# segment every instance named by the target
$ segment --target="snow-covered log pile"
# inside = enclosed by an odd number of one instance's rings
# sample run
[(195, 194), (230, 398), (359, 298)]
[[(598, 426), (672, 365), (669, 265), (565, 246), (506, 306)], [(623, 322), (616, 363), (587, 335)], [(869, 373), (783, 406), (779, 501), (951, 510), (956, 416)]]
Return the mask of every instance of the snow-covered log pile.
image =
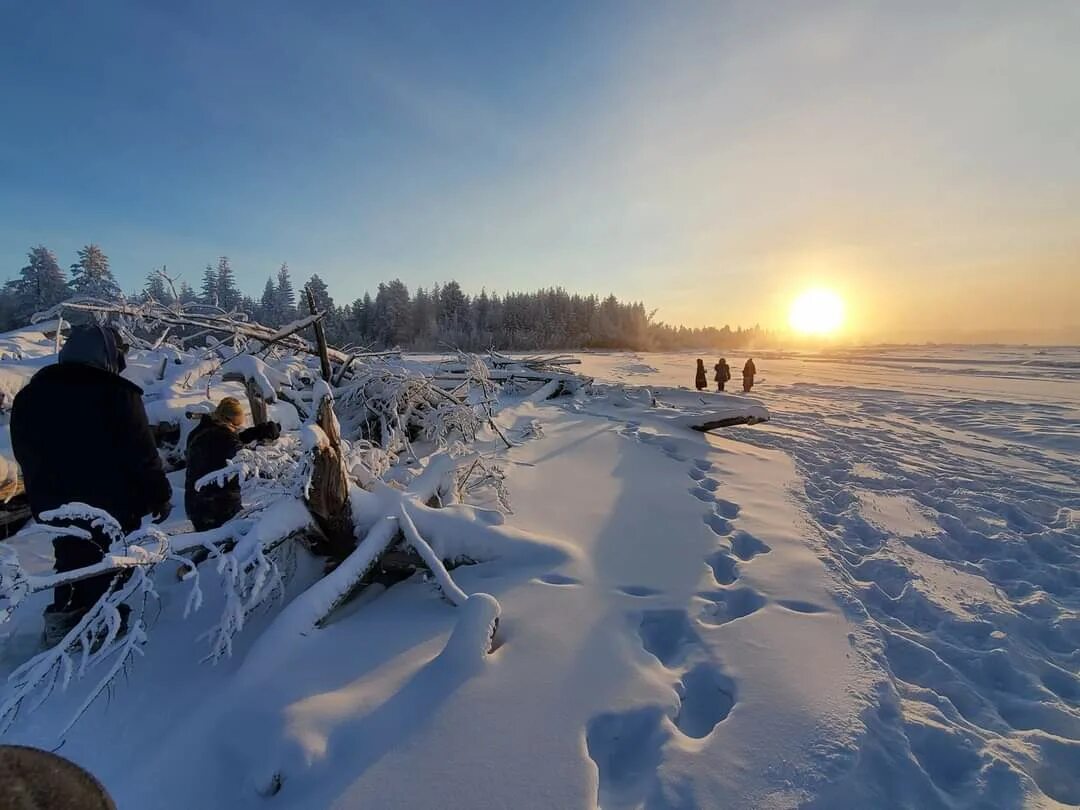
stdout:
[[(569, 356), (456, 355), (442, 360), (407, 359), (399, 354), (327, 347), (313, 300), (310, 315), (276, 331), (239, 314), (198, 305), (127, 304), (83, 299), (70, 301), (40, 316), (39, 327), (0, 337), (0, 416), (35, 370), (55, 361), (71, 319), (98, 318), (116, 324), (130, 347), (125, 375), (143, 389), (147, 414), (169, 467), (182, 468), (187, 435), (224, 395), (247, 401), (252, 422), (275, 420), (283, 426), (280, 440), (242, 450), (226, 467), (201, 478), (196, 488), (238, 480), (246, 508), (219, 529), (199, 533), (180, 517), (160, 528), (148, 525), (125, 536), (113, 518), (83, 504), (70, 504), (52, 518), (78, 521), (68, 529), (34, 529), (89, 539), (88, 524), (110, 537), (111, 545), (101, 563), (59, 575), (28, 571), (17, 554), (0, 545), (0, 626), (35, 602), (38, 608), (53, 588), (97, 575), (113, 575), (112, 588), (60, 643), (15, 667), (0, 701), (0, 730), (92, 669), (103, 673), (72, 719), (72, 723), (139, 655), (164, 604), (158, 592), (181, 588), (184, 618), (213, 603), (214, 619), (202, 637), (206, 660), (226, 658), (255, 613), (282, 606), (266, 632), (275, 640), (316, 631), (345, 602), (376, 577), (399, 578), (423, 570), (451, 606), (477, 603), (452, 579), (452, 566), (510, 555), (521, 541), (499, 529), (500, 514), (474, 507), (511, 508), (499, 458), (518, 442), (543, 435), (541, 426), (531, 415), (535, 404), (566, 395), (573, 409), (626, 397), (642, 398), (696, 429), (767, 419), (767, 412), (745, 399), (673, 402), (682, 392), (611, 391), (572, 371), (579, 361)], [(299, 554), (327, 556), (326, 574), (289, 593), (289, 582)], [(524, 403), (520, 424), (504, 429), (496, 418), (508, 398)], [(0, 451), (8, 479), (19, 480), (7, 443)], [(122, 605), (132, 610), (124, 628)], [(497, 602), (485, 615), (498, 615)]]
[(492, 351), (484, 359), (474, 355), (461, 355), (440, 365), (436, 379), (443, 385), (453, 389), (464, 378), (484, 386), (501, 385), (519, 391), (531, 392), (535, 401), (576, 394), (592, 385), (592, 379), (566, 370), (568, 366), (577, 365), (580, 361), (574, 358), (561, 355), (548, 357), (538, 356), (525, 356), (514, 358)]
[[(276, 329), (251, 321), (245, 313), (196, 303), (165, 305), (150, 299), (142, 303), (117, 302), (78, 297), (64, 302), (34, 316), (34, 322), (68, 318), (74, 313), (82, 313), (86, 316), (104, 318), (121, 325), (136, 347), (148, 349), (168, 344), (183, 348), (211, 335), (230, 339), (238, 349), (251, 341), (258, 341), (262, 347), (279, 346), (286, 349), (315, 355), (317, 351), (314, 342), (303, 336), (302, 331), (322, 318), (322, 314), (314, 314)], [(329, 349), (330, 359), (343, 364), (351, 355), (334, 349)]]
[[(160, 528), (149, 525), (125, 536), (112, 516), (82, 504), (70, 504), (50, 517), (53, 522), (78, 521), (64, 530), (35, 526), (34, 531), (90, 539), (84, 525), (94, 525), (112, 541), (101, 563), (60, 574), (31, 573), (12, 549), (0, 545), (0, 625), (32, 604), (39, 608), (53, 588), (98, 575), (113, 575), (113, 587), (61, 642), (16, 666), (0, 699), (0, 730), (94, 669), (102, 674), (72, 718), (72, 723), (136, 661), (162, 607), (159, 590), (181, 588), (184, 618), (204, 607), (208, 587), (220, 588), (221, 613), (203, 636), (205, 659), (228, 657), (252, 615), (284, 600), (296, 553), (330, 553), (329, 573), (289, 600), (273, 625), (275, 634), (311, 632), (371, 578), (388, 552), (396, 552), (427, 573), (451, 606), (471, 603), (447, 570), (455, 565), (499, 556), (498, 522), (486, 512), (463, 513), (445, 507), (467, 500), (510, 509), (498, 455), (514, 445), (496, 421), (500, 395), (507, 391), (549, 397), (580, 389), (587, 382), (565, 371), (572, 359), (458, 355), (443, 363), (405, 362), (397, 354), (334, 350), (318, 335), (319, 312), (277, 331), (208, 307), (119, 304), (82, 299), (68, 302), (40, 316), (51, 332), (24, 330), (18, 340), (25, 345), (7, 358), (15, 368), (4, 409), (36, 369), (55, 361), (71, 317), (107, 319), (118, 326), (131, 348), (125, 375), (143, 388), (147, 412), (165, 459), (180, 468), (188, 433), (222, 396), (233, 395), (248, 403), (253, 420), (278, 420), (284, 431), (278, 441), (244, 449), (224, 468), (201, 478), (196, 488), (238, 479), (246, 508), (218, 530), (194, 533), (182, 518)], [(18, 480), (9, 449), (0, 455)], [(132, 609), (125, 628), (120, 606)]]

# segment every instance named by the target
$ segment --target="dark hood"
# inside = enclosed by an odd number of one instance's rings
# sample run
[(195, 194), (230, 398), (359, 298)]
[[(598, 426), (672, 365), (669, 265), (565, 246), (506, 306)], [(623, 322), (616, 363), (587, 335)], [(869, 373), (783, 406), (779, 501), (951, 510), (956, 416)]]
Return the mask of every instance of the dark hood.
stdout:
[(95, 324), (86, 324), (73, 327), (71, 333), (61, 349), (58, 359), (59, 363), (64, 364), (76, 363), (94, 367), (117, 374), (124, 370), (126, 363), (120, 347), (117, 333), (113, 327), (105, 327)]

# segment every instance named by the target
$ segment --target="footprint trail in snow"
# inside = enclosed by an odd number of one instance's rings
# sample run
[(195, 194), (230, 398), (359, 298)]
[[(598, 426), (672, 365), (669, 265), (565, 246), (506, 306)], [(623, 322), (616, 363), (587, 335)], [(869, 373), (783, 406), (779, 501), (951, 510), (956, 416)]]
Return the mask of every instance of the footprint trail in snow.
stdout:
[[(913, 759), (925, 788), (959, 805), (1050, 800), (1080, 806), (1080, 520), (1080, 465), (1065, 436), (1054, 431), (1067, 410), (1065, 405), (971, 400), (946, 395), (916, 395), (894, 390), (799, 384), (777, 391), (769, 404), (775, 426), (737, 431), (738, 440), (789, 454), (804, 481), (803, 501), (820, 534), (821, 549), (845, 584), (848, 613), (868, 622), (879, 665), (887, 675), (896, 707), (884, 720), (896, 730), (884, 737), (889, 755), (899, 763)], [(735, 534), (730, 545), (740, 559), (763, 552)], [(813, 615), (816, 606), (786, 600), (780, 608)], [(730, 579), (730, 569), (721, 562), (718, 579)]]
[[(658, 772), (664, 761), (665, 747), (672, 739), (705, 740), (732, 712), (737, 702), (737, 684), (701, 637), (724, 624), (749, 616), (766, 604), (766, 598), (750, 586), (739, 585), (740, 565), (751, 565), (755, 557), (770, 552), (769, 545), (736, 526), (742, 507), (720, 496), (721, 482), (710, 475), (715, 465), (704, 458), (691, 459), (686, 472), (692, 483), (688, 493), (709, 507), (702, 518), (718, 543), (703, 561), (712, 581), (712, 587), (699, 592), (695, 617), (687, 608), (669, 607), (648, 608), (631, 614), (640, 645), (672, 679), (673, 706), (639, 706), (619, 712), (606, 712), (591, 719), (586, 730), (586, 747), (599, 772), (598, 805), (604, 808), (639, 807), (661, 788)], [(625, 437), (655, 445), (673, 460), (684, 460), (675, 442), (641, 432), (639, 423), (630, 422), (618, 432)], [(640, 598), (660, 596), (659, 592), (639, 586), (621, 586), (621, 593)], [(794, 612), (811, 613), (821, 609), (806, 603), (782, 604)]]

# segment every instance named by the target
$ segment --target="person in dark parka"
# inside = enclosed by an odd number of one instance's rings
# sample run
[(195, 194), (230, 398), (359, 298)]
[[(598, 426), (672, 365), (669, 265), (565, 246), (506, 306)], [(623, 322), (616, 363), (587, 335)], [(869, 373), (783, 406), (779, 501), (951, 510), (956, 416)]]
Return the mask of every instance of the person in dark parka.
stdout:
[(187, 465), (185, 479), (185, 506), (188, 516), (197, 531), (205, 531), (219, 527), (242, 510), (240, 483), (236, 477), (229, 478), (222, 486), (213, 481), (196, 490), (196, 483), (207, 474), (223, 469), (246, 443), (266, 439), (275, 440), (280, 434), (280, 425), (274, 422), (267, 422), (242, 431), (244, 414), (239, 401), (232, 397), (226, 397), (219, 404), (214, 413), (203, 415), (198, 426), (189, 435), (187, 443)]
[(756, 373), (756, 367), (751, 357), (746, 362), (743, 368), (743, 389), (744, 393), (749, 393), (753, 386)]
[(714, 381), (717, 382), (718, 392), (724, 392), (726, 382), (731, 379), (731, 373), (730, 368), (725, 358), (721, 358), (714, 367)]
[(695, 382), (696, 388), (700, 391), (707, 388), (707, 380), (705, 368), (702, 359), (698, 359), (697, 364)]
[[(126, 366), (122, 343), (115, 328), (91, 324), (74, 327), (59, 354), (58, 363), (41, 369), (15, 397), (9, 422), (13, 450), (22, 472), (32, 515), (42, 522), (42, 513), (77, 501), (109, 512), (126, 533), (138, 528), (144, 515), (153, 514), (157, 523), (165, 520), (171, 509), (171, 491), (143, 405), (141, 388), (118, 374)], [(106, 574), (54, 589), (54, 600), (45, 615), (45, 642), (51, 645), (64, 637), (109, 588), (115, 577)], [(84, 521), (63, 521), (90, 531), (93, 538), (59, 537), (53, 540), (57, 573), (99, 563), (111, 540)]]

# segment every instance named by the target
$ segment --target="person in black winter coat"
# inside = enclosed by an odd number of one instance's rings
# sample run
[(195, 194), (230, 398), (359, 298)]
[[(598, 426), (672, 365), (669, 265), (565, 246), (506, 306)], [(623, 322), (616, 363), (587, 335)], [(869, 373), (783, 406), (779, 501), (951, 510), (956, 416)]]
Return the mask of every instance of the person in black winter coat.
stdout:
[(725, 358), (721, 358), (714, 367), (714, 381), (717, 382), (718, 392), (724, 392), (726, 382), (731, 379), (731, 373), (730, 368)]
[(187, 462), (185, 481), (185, 506), (188, 516), (197, 531), (205, 531), (219, 527), (242, 510), (242, 501), (239, 480), (233, 476), (220, 485), (215, 482), (208, 483), (200, 489), (196, 489), (196, 483), (207, 474), (223, 469), (246, 443), (261, 440), (278, 438), (281, 426), (274, 422), (267, 422), (242, 431), (244, 414), (239, 401), (232, 397), (225, 397), (219, 404), (214, 413), (202, 416), (199, 424), (188, 437), (186, 450)]
[[(125, 366), (123, 346), (115, 329), (94, 324), (75, 327), (59, 353), (58, 363), (41, 369), (14, 398), (10, 420), (12, 448), (20, 466), (32, 514), (40, 522), (42, 513), (77, 501), (109, 512), (126, 533), (138, 528), (144, 515), (153, 514), (157, 523), (165, 520), (171, 509), (171, 491), (143, 405), (141, 388), (119, 375)], [(62, 639), (110, 587), (115, 577), (106, 574), (54, 589), (54, 603), (46, 611), (46, 644)], [(62, 521), (90, 531), (93, 538), (60, 537), (53, 540), (57, 573), (99, 563), (110, 542), (109, 538), (83, 521)]]
[(745, 393), (749, 393), (753, 386), (756, 373), (756, 367), (751, 357), (746, 362), (743, 368), (743, 390)]
[(707, 378), (705, 368), (702, 359), (698, 359), (697, 364), (695, 382), (696, 387), (699, 391), (704, 390), (707, 386)]

